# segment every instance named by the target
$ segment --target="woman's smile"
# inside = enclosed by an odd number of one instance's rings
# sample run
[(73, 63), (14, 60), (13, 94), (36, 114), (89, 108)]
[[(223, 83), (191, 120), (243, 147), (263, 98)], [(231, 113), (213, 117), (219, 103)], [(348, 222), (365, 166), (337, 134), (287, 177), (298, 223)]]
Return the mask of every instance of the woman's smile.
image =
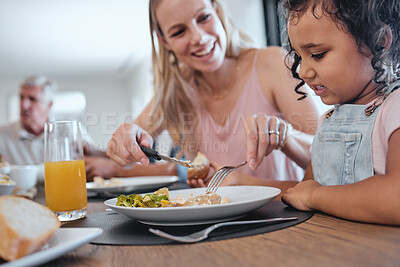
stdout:
[(209, 42), (204, 48), (200, 49), (193, 53), (192, 54), (197, 57), (202, 57), (206, 56), (210, 54), (214, 51), (215, 46), (215, 42)]

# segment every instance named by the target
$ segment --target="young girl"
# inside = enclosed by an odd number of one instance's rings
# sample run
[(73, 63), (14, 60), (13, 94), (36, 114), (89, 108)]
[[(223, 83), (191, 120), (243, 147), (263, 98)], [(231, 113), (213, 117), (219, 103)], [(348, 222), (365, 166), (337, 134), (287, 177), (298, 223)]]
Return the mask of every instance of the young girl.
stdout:
[(307, 171), (303, 182), (290, 189), (283, 196), (283, 201), (300, 210), (316, 210), (347, 219), (365, 222), (400, 225), (400, 118), (399, 114), (400, 96), (399, 60), (400, 56), (400, 0), (360, 0), (348, 1), (284, 0), (283, 7), (286, 12), (290, 52), (295, 60), (291, 68), (293, 73), (312, 88), (325, 104), (336, 106), (323, 117), (323, 122), (316, 134), (312, 148), (311, 164)]
[[(285, 147), (280, 151), (276, 150), (285, 143), (287, 126), (290, 122), (295, 129), (311, 134), (315, 132), (316, 107), (310, 98), (298, 103), (296, 93), (291, 90), (298, 82), (290, 74), (284, 63), (284, 55), (280, 48), (254, 49), (244, 34), (234, 27), (226, 17), (219, 3), (214, 0), (150, 0), (149, 5), (151, 35), (153, 39), (153, 68), (155, 91), (154, 98), (140, 116), (132, 123), (125, 123), (117, 129), (109, 143), (108, 155), (122, 165), (137, 161), (147, 164), (148, 160), (138, 147), (138, 143), (147, 146), (151, 145), (151, 137), (157, 137), (163, 130), (167, 130), (177, 145), (181, 146), (186, 158), (192, 160), (198, 151), (203, 152), (214, 165), (217, 170), (220, 165), (236, 165), (246, 160), (245, 119), (253, 114), (263, 114), (248, 122), (255, 124), (259, 121), (269, 121), (268, 126), (261, 130), (271, 139), (263, 146), (268, 148), (270, 154), (260, 167), (255, 171), (246, 166), (239, 169), (236, 176), (231, 176), (230, 184), (263, 184), (269, 181), (281, 179), (297, 181), (299, 174), (301, 179), (305, 173), (296, 163), (305, 168), (302, 161), (310, 156), (303, 152), (308, 149), (296, 149), (300, 143), (310, 147), (312, 143), (302, 139), (300, 135), (289, 136)], [(205, 186), (204, 181), (190, 180), (190, 186)]]

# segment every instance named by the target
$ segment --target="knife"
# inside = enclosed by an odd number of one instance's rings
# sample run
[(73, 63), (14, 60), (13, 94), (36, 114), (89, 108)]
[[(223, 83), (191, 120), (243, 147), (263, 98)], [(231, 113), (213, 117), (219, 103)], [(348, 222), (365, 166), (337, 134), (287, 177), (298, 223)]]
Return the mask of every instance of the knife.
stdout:
[(197, 168), (197, 166), (192, 163), (193, 162), (181, 160), (163, 155), (159, 154), (157, 151), (150, 148), (146, 147), (142, 145), (139, 145), (141, 149), (146, 155), (147, 156), (152, 158), (156, 160), (165, 160), (169, 162), (183, 166), (190, 168)]

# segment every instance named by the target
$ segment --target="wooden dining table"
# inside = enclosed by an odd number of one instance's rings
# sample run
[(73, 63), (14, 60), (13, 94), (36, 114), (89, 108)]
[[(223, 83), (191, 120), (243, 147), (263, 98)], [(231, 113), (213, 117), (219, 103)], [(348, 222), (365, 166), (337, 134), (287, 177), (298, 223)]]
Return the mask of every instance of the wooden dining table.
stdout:
[[(268, 233), (239, 238), (190, 244), (150, 245), (137, 245), (127, 246), (87, 244), (43, 265), (48, 266), (151, 266), (167, 267), (174, 266), (298, 266), (400, 266), (400, 227), (361, 223), (345, 220), (320, 213), (315, 213), (313, 217), (306, 221), (297, 225)], [(89, 198), (87, 212), (93, 214), (105, 211), (106, 207), (102, 200)], [(38, 193), (34, 200), (44, 205), (45, 200), (43, 187), (39, 187)]]

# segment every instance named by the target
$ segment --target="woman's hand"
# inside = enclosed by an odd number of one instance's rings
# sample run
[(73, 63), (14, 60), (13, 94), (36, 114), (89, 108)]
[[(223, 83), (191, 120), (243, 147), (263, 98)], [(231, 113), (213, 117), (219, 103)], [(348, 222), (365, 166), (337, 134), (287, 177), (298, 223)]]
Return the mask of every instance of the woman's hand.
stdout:
[(288, 189), (282, 196), (282, 201), (287, 204), (292, 206), (297, 209), (307, 211), (309, 211), (313, 209), (311, 202), (311, 197), (315, 190), (321, 187), (319, 183), (314, 180), (308, 180), (297, 184), (297, 185), (293, 187)]
[(250, 168), (254, 170), (260, 165), (263, 160), (265, 156), (269, 155), (274, 149), (281, 149), (285, 144), (288, 132), (289, 127), (289, 123), (275, 116), (260, 115), (249, 116), (246, 120), (245, 126), (246, 134), (247, 160)]
[[(211, 167), (206, 179), (189, 179), (187, 180), (187, 184), (191, 187), (206, 187), (209, 183), (211, 179), (216, 172), (217, 171), (223, 167), (222, 165), (216, 162), (212, 161), (210, 161), (210, 167)], [(236, 173), (231, 173), (223, 180), (220, 186), (230, 186), (237, 185), (237, 178), (235, 174)]]
[(141, 162), (145, 166), (149, 164), (149, 160), (148, 158), (139, 147), (139, 144), (147, 147), (151, 147), (153, 143), (152, 137), (145, 131), (137, 125), (132, 123), (125, 123), (120, 126), (113, 134), (112, 139), (109, 141), (108, 146), (107, 155), (116, 162), (121, 165), (124, 166), (135, 161)]

